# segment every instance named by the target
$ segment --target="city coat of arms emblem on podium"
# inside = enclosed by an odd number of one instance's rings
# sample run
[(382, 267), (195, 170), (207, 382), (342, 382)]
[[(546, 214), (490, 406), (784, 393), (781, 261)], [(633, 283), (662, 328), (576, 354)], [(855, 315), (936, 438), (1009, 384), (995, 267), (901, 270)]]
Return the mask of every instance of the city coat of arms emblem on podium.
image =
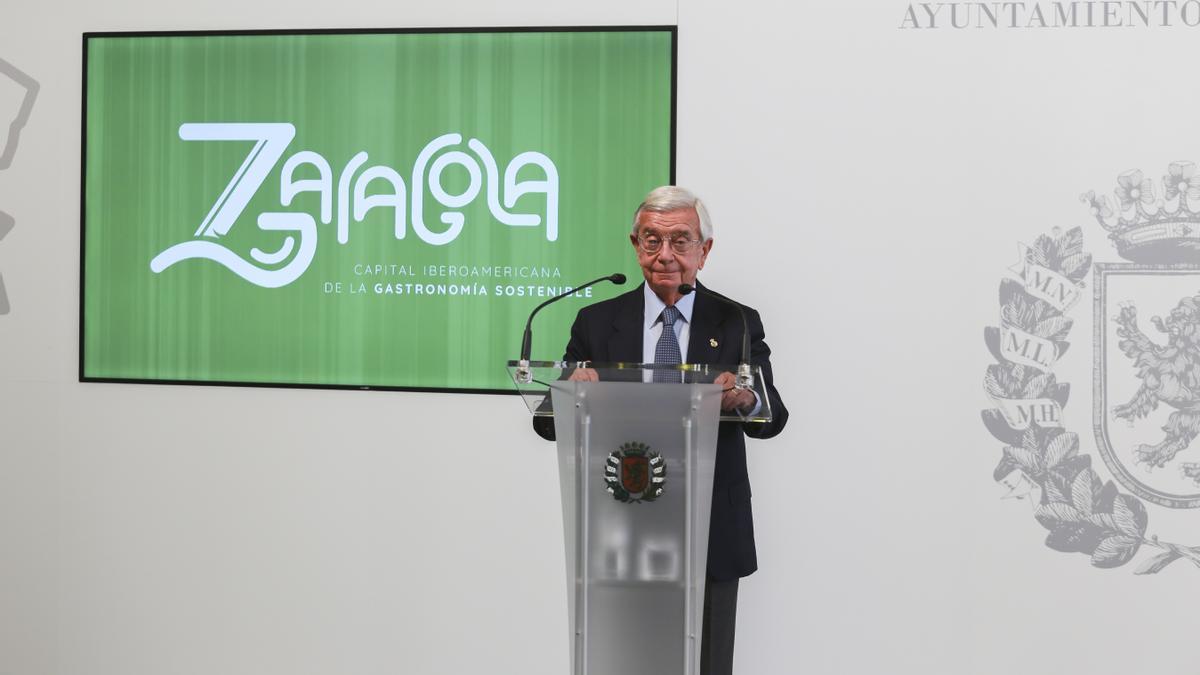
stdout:
[(604, 476), (606, 491), (619, 501), (627, 503), (653, 502), (663, 494), (666, 484), (666, 464), (659, 453), (651, 452), (646, 444), (631, 442), (622, 445), (607, 457)]

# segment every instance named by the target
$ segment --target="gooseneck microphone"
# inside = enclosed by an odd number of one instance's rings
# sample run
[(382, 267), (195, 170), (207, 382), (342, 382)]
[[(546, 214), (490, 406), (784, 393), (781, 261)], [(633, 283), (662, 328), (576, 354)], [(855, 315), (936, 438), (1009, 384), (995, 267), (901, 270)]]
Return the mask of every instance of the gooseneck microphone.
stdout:
[(739, 363), (735, 387), (743, 389), (751, 389), (754, 385), (754, 378), (752, 372), (750, 354), (751, 345), (749, 334), (748, 323), (743, 305), (725, 296), (708, 289), (688, 284), (680, 284), (677, 290), (682, 295), (686, 295), (695, 291), (737, 308), (741, 318), (743, 331), (741, 362)]
[(524, 329), (521, 347), (520, 357), (515, 375), (518, 382), (527, 384), (532, 381), (532, 374), (529, 368), (532, 340), (531, 326), (534, 316), (544, 307), (570, 295), (604, 281), (609, 281), (617, 285), (623, 285), (626, 281), (626, 276), (620, 272), (598, 278), (555, 296), (539, 304), (530, 314)]

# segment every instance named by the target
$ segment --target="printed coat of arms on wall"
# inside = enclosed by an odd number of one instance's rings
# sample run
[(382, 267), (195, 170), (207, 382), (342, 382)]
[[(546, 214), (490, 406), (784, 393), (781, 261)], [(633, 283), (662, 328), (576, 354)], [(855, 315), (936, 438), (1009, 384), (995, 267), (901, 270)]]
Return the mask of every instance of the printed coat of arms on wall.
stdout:
[[(985, 341), (996, 362), (987, 367), (983, 387), (995, 406), (982, 411), (983, 424), (1005, 447), (992, 477), (1008, 489), (1008, 497), (1032, 501), (1036, 520), (1049, 531), (1045, 543), (1054, 550), (1087, 554), (1095, 567), (1116, 568), (1133, 560), (1143, 548), (1156, 550), (1135, 569), (1138, 574), (1158, 573), (1176, 560), (1188, 560), (1200, 567), (1200, 547), (1168, 542), (1150, 531), (1152, 509), (1194, 509), (1200, 506), (1200, 442), (1193, 443), (1200, 432), (1200, 176), (1192, 162), (1173, 162), (1163, 178), (1161, 191), (1138, 169), (1119, 174), (1113, 202), (1091, 190), (1080, 197), (1126, 263), (1092, 263), (1081, 227), (1039, 236), (1032, 246), (1021, 246), (1021, 259), (1000, 283), (1000, 325), (985, 327)], [(1092, 408), (1093, 431), (1103, 466), (1096, 466), (1062, 418), (1070, 395), (1070, 384), (1057, 381), (1053, 368), (1068, 352), (1073, 310), (1091, 272), (1094, 305)], [(1112, 478), (1104, 481), (1099, 470), (1106, 470)]]

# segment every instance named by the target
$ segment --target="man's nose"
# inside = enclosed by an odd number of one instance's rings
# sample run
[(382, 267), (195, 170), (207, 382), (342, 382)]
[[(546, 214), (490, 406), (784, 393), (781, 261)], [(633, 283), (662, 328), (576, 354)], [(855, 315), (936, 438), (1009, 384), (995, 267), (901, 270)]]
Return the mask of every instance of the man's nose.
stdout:
[(660, 262), (667, 263), (673, 262), (675, 255), (673, 249), (668, 243), (664, 242), (658, 253), (658, 258)]

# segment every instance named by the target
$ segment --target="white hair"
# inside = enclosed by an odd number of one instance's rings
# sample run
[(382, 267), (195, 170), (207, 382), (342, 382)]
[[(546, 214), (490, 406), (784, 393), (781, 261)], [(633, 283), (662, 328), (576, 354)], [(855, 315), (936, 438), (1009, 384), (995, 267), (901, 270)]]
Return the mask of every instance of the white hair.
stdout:
[(637, 235), (638, 221), (642, 212), (667, 212), (694, 207), (699, 219), (700, 230), (702, 241), (712, 240), (712, 223), (706, 208), (700, 199), (687, 189), (677, 186), (669, 185), (656, 188), (651, 191), (635, 211), (631, 233)]

